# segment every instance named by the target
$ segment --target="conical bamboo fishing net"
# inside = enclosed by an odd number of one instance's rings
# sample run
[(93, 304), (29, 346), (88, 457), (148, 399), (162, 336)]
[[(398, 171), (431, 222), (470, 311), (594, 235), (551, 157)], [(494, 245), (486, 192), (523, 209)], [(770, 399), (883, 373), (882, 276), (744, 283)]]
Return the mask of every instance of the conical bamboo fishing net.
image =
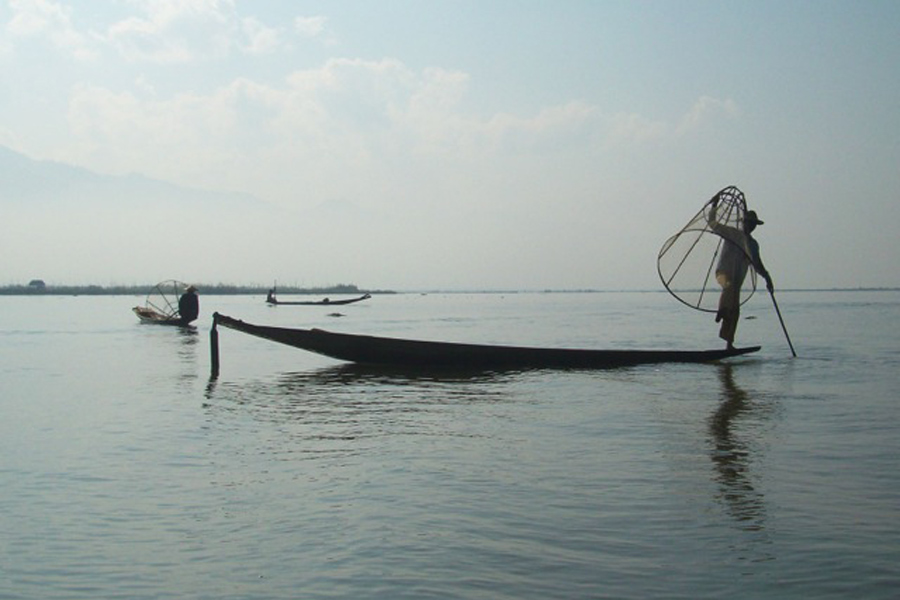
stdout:
[(179, 318), (179, 298), (186, 290), (187, 284), (174, 280), (168, 280), (158, 283), (149, 293), (145, 302), (145, 307), (152, 310), (166, 318), (171, 319), (175, 319)]
[[(747, 210), (743, 192), (731, 185), (717, 193), (683, 228), (664, 243), (658, 255), (658, 273), (667, 290), (680, 301), (693, 308), (709, 312), (717, 312), (721, 289), (716, 279), (716, 267), (724, 244), (731, 243), (715, 230), (722, 231), (724, 226), (733, 230), (743, 231), (743, 223)], [(756, 290), (756, 272), (750, 264), (749, 275), (741, 288), (740, 303), (746, 303)], [(714, 205), (715, 215), (712, 221)]]

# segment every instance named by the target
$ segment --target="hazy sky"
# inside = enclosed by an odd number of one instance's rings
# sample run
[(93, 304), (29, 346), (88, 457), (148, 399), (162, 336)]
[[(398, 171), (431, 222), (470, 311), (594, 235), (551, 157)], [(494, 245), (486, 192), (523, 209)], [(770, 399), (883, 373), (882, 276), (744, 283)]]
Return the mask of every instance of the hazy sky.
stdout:
[[(213, 215), (186, 213), (179, 228), (148, 233), (141, 219), (108, 221), (102, 209), (73, 227), (35, 228), (9, 226), (0, 258), (0, 285), (34, 277), (66, 283), (138, 283), (171, 277), (202, 282), (331, 284), (345, 281), (376, 288), (662, 289), (655, 270), (658, 250), (718, 189), (734, 183), (766, 222), (757, 235), (777, 287), (900, 286), (900, 1), (567, 1), (490, 0), (309, 2), (289, 0), (5, 0), (0, 9), (0, 144), (35, 159), (64, 162), (107, 175), (138, 174), (192, 188), (246, 193), (271, 206), (270, 220), (258, 220), (241, 235), (234, 223), (218, 228)], [(73, 202), (55, 209), (60, 219), (82, 208)], [(27, 241), (32, 251), (15, 253)]]

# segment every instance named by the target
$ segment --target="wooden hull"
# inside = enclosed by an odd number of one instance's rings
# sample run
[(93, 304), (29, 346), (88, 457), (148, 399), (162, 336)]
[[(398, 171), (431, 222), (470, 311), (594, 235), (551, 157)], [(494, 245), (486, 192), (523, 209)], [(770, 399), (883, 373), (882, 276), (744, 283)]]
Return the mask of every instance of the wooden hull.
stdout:
[(338, 300), (334, 300), (326, 299), (318, 301), (282, 301), (272, 298), (267, 299), (267, 303), (276, 306), (284, 305), (323, 306), (338, 306), (351, 304), (365, 300), (371, 297), (368, 293), (360, 297)]
[(165, 325), (184, 326), (188, 325), (182, 320), (183, 319), (167, 317), (148, 308), (138, 306), (132, 309), (142, 323), (149, 324)]
[(761, 347), (694, 351), (663, 350), (602, 350), (547, 348), (485, 345), (424, 341), (335, 333), (317, 329), (294, 329), (256, 325), (214, 313), (214, 331), (217, 324), (252, 335), (337, 359), (362, 364), (399, 367), (489, 369), (593, 369), (656, 363), (678, 362), (691, 363), (715, 361), (758, 351)]

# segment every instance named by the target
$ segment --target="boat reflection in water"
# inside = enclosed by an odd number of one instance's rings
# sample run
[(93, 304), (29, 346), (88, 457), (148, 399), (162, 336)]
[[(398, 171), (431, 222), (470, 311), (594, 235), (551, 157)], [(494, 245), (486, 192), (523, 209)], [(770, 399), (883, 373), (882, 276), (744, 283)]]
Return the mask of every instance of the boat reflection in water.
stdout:
[(206, 391), (207, 401), (204, 406), (213, 421), (230, 421), (236, 414), (242, 419), (247, 416), (260, 423), (277, 424), (278, 439), (271, 444), (300, 458), (314, 459), (376, 455), (384, 450), (384, 441), (412, 445), (416, 439), (429, 438), (468, 437), (474, 435), (471, 422), (453, 415), (468, 415), (475, 405), (511, 403), (516, 399), (508, 392), (508, 381), (515, 375), (457, 373), (446, 371), (409, 373), (355, 365), (341, 365), (314, 371), (285, 373), (273, 380), (265, 379), (234, 381), (221, 381), (211, 378)]

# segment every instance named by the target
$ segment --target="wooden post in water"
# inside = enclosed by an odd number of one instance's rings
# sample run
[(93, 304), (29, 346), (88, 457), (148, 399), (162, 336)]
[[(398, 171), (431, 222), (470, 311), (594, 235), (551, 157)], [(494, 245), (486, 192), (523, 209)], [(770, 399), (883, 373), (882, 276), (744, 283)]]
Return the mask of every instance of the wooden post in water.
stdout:
[(218, 334), (217, 328), (218, 318), (218, 314), (217, 312), (213, 314), (213, 324), (210, 333), (211, 361), (211, 378), (214, 379), (218, 377), (220, 364), (219, 357)]

